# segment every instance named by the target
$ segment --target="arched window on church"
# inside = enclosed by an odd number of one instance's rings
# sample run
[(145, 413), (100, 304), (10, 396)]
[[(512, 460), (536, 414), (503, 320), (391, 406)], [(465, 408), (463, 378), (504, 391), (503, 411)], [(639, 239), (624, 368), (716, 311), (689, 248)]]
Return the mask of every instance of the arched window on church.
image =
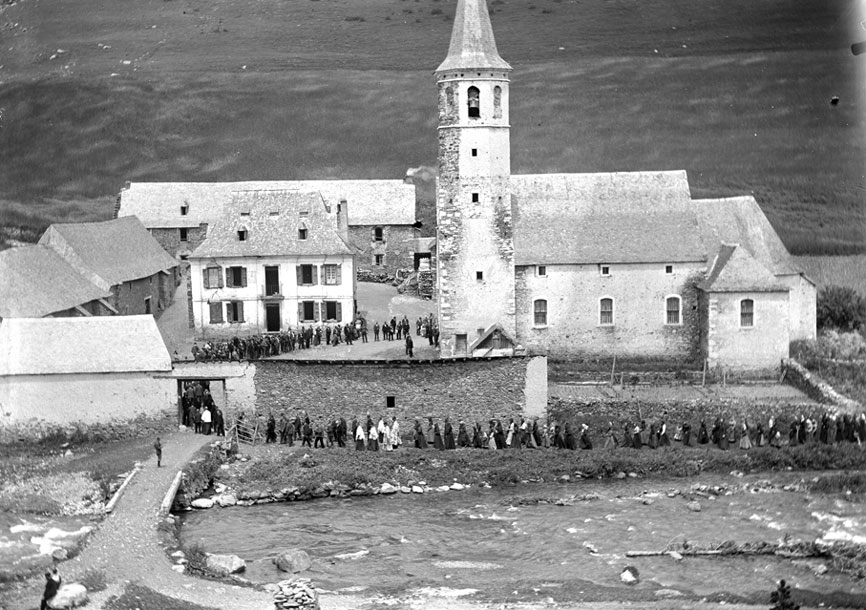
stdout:
[(500, 86), (496, 86), (494, 89), (494, 118), (502, 118), (502, 112), (501, 99), (502, 91)]
[(480, 118), (480, 92), (477, 87), (471, 86), (467, 92), (468, 116), (471, 118)]

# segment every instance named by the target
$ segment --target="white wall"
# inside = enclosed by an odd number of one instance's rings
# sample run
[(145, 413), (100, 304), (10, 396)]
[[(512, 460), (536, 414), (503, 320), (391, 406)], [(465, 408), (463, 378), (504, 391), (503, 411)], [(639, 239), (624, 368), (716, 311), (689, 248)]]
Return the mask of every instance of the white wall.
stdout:
[[(708, 325), (707, 358), (710, 367), (757, 370), (765, 369), (776, 370), (780, 368), (782, 358), (788, 358), (790, 337), (788, 292), (757, 292), (753, 293), (709, 293), (708, 298)], [(742, 327), (740, 323), (740, 304), (743, 299), (752, 299), (754, 303), (754, 326)]]
[[(539, 276), (537, 266), (520, 266), (516, 272), (518, 342), (531, 351), (559, 356), (574, 355), (612, 354), (669, 357), (685, 357), (697, 345), (699, 329), (695, 294), (686, 292), (687, 281), (695, 273), (704, 270), (704, 263), (663, 263), (609, 264), (610, 277), (602, 277), (598, 265), (546, 265), (546, 276)], [(681, 296), (681, 325), (666, 325), (666, 297), (674, 295)], [(611, 327), (599, 324), (599, 301), (603, 296), (614, 299), (614, 323)], [(534, 323), (534, 302), (538, 299), (547, 300), (547, 325), (539, 326)], [(673, 274), (665, 273), (665, 264), (673, 264)]]
[[(339, 256), (248, 258), (190, 259), (193, 314), (197, 333), (212, 336), (258, 333), (266, 330), (266, 304), (280, 304), (281, 329), (299, 326), (298, 305), (299, 301), (339, 301), (342, 309), (342, 324), (351, 321), (353, 317), (355, 276), (354, 258), (348, 254)], [(221, 300), (225, 321), (225, 301), (244, 301), (244, 322), (210, 324), (209, 300)], [(265, 266), (279, 266), (280, 293), (285, 298), (264, 300)], [(204, 289), (203, 269), (214, 263), (220, 265), (223, 279), (223, 288)], [(234, 266), (245, 267), (247, 271), (247, 285), (243, 287), (225, 287), (225, 269)], [(340, 265), (340, 285), (324, 285), (319, 275), (321, 266), (326, 264)], [(297, 267), (303, 264), (316, 265), (316, 285), (299, 285), (297, 281)]]
[(167, 410), (176, 412), (176, 381), (164, 377), (160, 378), (148, 373), (120, 373), (98, 374), (81, 374), (6, 376), (0, 378), (0, 426), (28, 423), (45, 423), (61, 425), (79, 423), (87, 424), (106, 423), (133, 419), (139, 416), (152, 417), (160, 416)]
[(254, 379), (256, 367), (252, 362), (185, 362), (175, 363), (171, 374), (172, 382), (176, 388), (177, 379), (195, 379), (224, 380), (225, 396), (222, 403), (216, 396), (217, 405), (222, 408), (225, 416), (233, 415), (239, 410), (249, 409), (255, 406), (256, 396)]

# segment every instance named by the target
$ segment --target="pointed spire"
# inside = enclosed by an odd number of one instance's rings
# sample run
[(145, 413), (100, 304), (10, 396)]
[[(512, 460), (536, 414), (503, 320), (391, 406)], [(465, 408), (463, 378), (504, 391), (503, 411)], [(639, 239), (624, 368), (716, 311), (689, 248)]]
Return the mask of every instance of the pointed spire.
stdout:
[(511, 66), (500, 57), (497, 50), (485, 0), (458, 0), (448, 55), (436, 71), (484, 69), (511, 70)]

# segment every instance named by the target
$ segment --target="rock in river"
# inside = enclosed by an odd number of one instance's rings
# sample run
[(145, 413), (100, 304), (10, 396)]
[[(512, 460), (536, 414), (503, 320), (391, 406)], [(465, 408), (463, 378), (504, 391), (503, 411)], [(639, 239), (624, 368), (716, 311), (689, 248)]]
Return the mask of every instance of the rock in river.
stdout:
[(633, 585), (639, 583), (639, 574), (637, 568), (632, 566), (628, 566), (622, 570), (621, 575), (621, 581), (626, 584)]
[(298, 549), (291, 549), (281, 553), (272, 560), (278, 569), (284, 572), (297, 573), (309, 569), (311, 565), (311, 561), (309, 556), (305, 551)]
[(206, 567), (210, 572), (221, 575), (225, 575), (242, 572), (246, 567), (245, 561), (235, 555), (220, 555), (207, 553), (206, 558)]
[(48, 607), (57, 610), (77, 607), (82, 606), (86, 603), (88, 598), (86, 589), (83, 585), (76, 583), (62, 585), (57, 593), (48, 603)]
[(198, 509), (208, 509), (213, 507), (214, 503), (213, 499), (207, 498), (199, 498), (192, 501), (191, 506)]

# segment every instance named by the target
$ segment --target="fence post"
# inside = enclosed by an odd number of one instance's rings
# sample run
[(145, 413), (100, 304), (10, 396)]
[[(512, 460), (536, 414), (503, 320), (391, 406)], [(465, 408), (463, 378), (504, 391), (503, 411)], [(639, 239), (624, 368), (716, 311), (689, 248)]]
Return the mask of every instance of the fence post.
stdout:
[(611, 378), (610, 382), (611, 386), (613, 386), (615, 382), (615, 374), (616, 358), (616, 354), (614, 354), (611, 372)]

